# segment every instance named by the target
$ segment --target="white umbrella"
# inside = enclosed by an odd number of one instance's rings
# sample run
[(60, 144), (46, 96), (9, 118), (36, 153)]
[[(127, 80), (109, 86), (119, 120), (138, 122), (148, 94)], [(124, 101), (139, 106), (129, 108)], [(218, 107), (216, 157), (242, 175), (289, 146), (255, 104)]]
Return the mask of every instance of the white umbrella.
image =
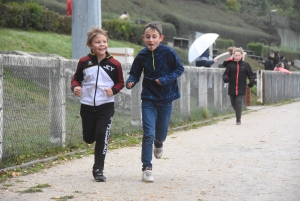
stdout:
[(190, 63), (194, 61), (194, 60), (205, 52), (215, 41), (219, 36), (218, 34), (214, 33), (208, 33), (202, 35), (194, 41), (190, 48), (189, 47), (188, 59)]

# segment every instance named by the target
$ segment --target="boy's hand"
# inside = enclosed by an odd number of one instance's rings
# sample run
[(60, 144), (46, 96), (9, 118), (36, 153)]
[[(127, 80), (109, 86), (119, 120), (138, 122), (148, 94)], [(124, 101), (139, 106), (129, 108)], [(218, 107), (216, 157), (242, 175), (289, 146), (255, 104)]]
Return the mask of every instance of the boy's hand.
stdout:
[(128, 82), (126, 87), (129, 89), (133, 87), (132, 86), (134, 85), (134, 82)]
[(106, 93), (108, 97), (109, 97), (113, 96), (113, 92), (111, 88), (104, 88), (104, 90)]
[(81, 94), (81, 88), (82, 87), (78, 86), (74, 88), (74, 95), (76, 96), (80, 96)]
[(161, 84), (159, 80), (159, 79), (154, 80), (160, 85), (161, 85)]

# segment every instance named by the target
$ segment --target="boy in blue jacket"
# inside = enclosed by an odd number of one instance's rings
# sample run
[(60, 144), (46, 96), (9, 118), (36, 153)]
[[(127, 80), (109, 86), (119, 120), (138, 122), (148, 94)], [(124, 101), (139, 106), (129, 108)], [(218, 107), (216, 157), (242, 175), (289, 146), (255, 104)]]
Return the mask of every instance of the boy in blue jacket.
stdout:
[(141, 97), (142, 101), (142, 115), (143, 129), (142, 150), (142, 154), (141, 158), (142, 162), (142, 180), (145, 182), (153, 182), (154, 178), (152, 174), (152, 156), (153, 142), (154, 144), (154, 156), (158, 159), (162, 157), (163, 147), (163, 143), (166, 138), (172, 110), (172, 101), (180, 98), (180, 96), (177, 79), (185, 71), (181, 61), (175, 51), (171, 48), (160, 43), (164, 38), (161, 25), (155, 22), (147, 24), (144, 28), (142, 37), (146, 47), (140, 51), (134, 60), (130, 71), (130, 75), (126, 83), (126, 88), (131, 89), (139, 81), (142, 73), (144, 74)]

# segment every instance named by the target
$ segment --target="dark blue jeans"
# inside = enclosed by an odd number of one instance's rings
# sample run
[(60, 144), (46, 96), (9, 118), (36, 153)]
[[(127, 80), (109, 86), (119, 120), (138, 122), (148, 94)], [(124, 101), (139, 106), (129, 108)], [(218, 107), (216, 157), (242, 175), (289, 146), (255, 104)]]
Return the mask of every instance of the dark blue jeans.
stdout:
[(141, 157), (143, 165), (143, 171), (147, 167), (152, 167), (152, 162), (153, 143), (158, 148), (162, 147), (167, 135), (169, 122), (170, 122), (170, 117), (172, 110), (172, 103), (158, 103), (153, 101), (147, 100), (142, 100), (142, 116), (143, 128), (142, 151), (142, 157)]

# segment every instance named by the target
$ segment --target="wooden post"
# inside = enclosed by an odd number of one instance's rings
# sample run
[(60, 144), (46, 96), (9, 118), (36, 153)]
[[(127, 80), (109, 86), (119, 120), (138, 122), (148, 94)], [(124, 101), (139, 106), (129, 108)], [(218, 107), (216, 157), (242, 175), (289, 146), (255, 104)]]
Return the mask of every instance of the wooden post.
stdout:
[(247, 87), (246, 88), (246, 106), (250, 106), (251, 104), (251, 88)]

